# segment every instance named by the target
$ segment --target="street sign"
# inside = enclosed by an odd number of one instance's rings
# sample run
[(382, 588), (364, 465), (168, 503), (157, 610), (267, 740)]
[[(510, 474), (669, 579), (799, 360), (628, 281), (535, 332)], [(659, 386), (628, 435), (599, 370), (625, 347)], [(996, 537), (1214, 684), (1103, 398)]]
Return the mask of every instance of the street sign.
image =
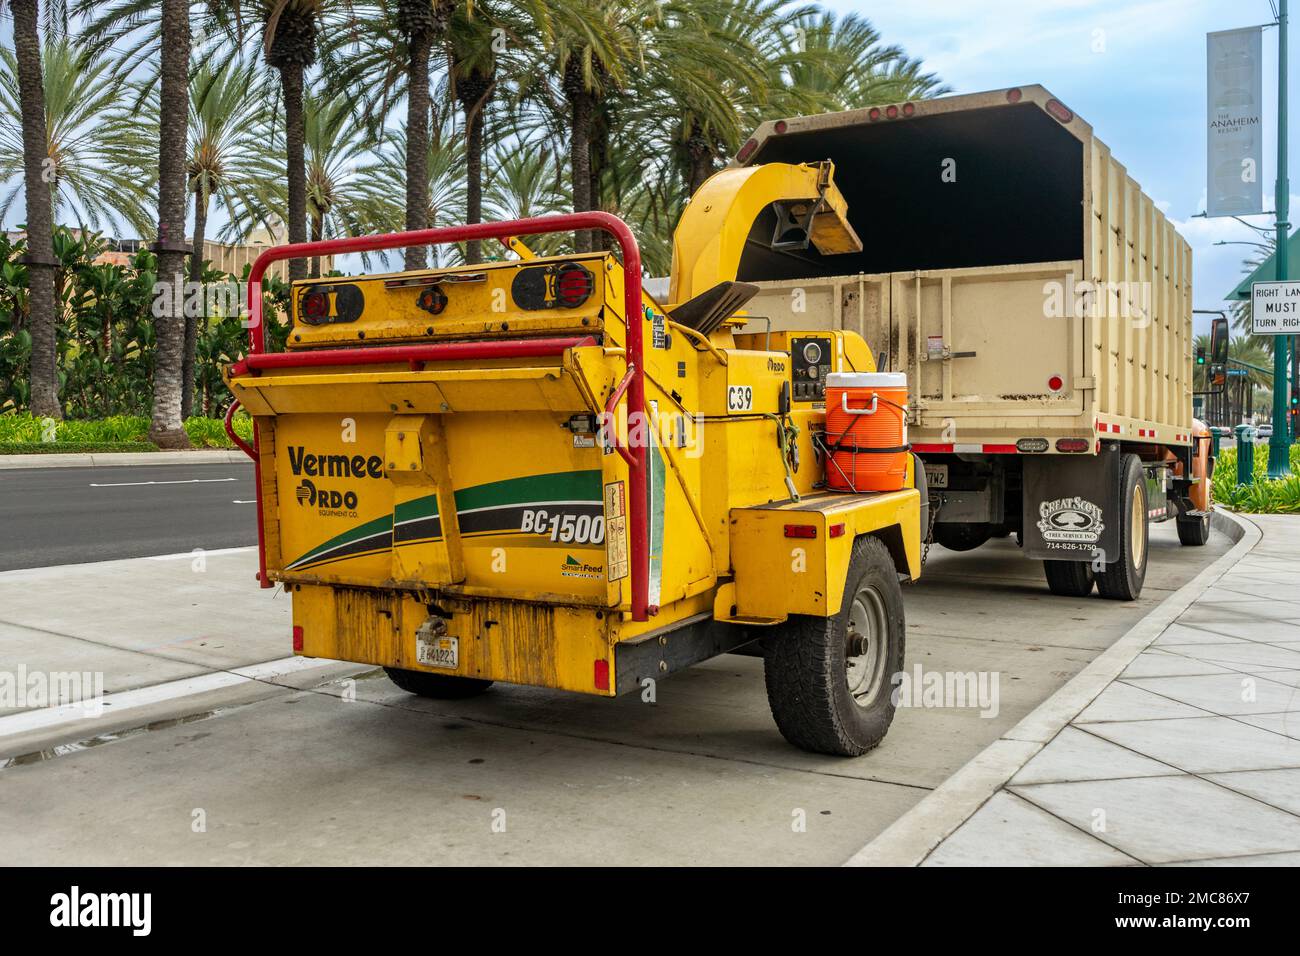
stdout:
[(1252, 332), (1257, 335), (1287, 335), (1300, 333), (1300, 281), (1273, 281), (1252, 283)]

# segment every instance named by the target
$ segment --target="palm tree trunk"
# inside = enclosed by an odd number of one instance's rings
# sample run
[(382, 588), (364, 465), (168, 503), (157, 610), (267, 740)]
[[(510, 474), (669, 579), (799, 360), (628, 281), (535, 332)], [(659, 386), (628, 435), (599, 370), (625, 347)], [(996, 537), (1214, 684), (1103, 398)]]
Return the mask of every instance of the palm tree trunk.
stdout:
[[(323, 215), (317, 214), (312, 214), (311, 239), (312, 242), (320, 242), (323, 238)], [(321, 258), (318, 256), (311, 258), (310, 278), (319, 278), (321, 274)]]
[[(184, 257), (188, 249), (184, 241), (188, 104), (188, 67), (190, 44), (189, 0), (162, 0), (161, 24), (162, 34), (160, 113), (158, 265), (159, 282), (165, 290), (183, 280)], [(162, 307), (155, 310), (154, 394), (149, 438), (165, 449), (190, 447), (181, 417), (182, 397), (182, 371), (185, 337), (184, 310), (177, 316), (176, 305), (182, 299), (181, 290), (164, 291)]]
[[(467, 188), (466, 223), (472, 224), (482, 222), (483, 178), (483, 160), (485, 140), (485, 119), (487, 107), (495, 88), (495, 75), (471, 70), (458, 81), (458, 93), (464, 113), (467, 133), (466, 142), (466, 184)], [(481, 241), (466, 242), (466, 263), (477, 264), (483, 261)]]
[(52, 195), (45, 167), (49, 157), (38, 19), (38, 0), (11, 0), (19, 87), (24, 159), (29, 300), (29, 327), (32, 340), (30, 363), (31, 413), (38, 417), (62, 418), (57, 367), (57, 303), (54, 286), (56, 265), (52, 242)]
[[(574, 212), (591, 210), (591, 182), (590, 137), (592, 117), (592, 97), (584, 91), (577, 91), (568, 95), (571, 113), (570, 161)], [(575, 252), (586, 252), (591, 250), (591, 237), (588, 229), (574, 232)]]
[[(429, 66), (433, 35), (429, 29), (416, 28), (409, 37), (408, 85), (405, 170), (406, 174), (405, 227), (408, 231), (428, 229), (429, 185), (429, 126), (431, 110), (431, 100), (429, 88)], [(407, 271), (427, 268), (427, 247), (411, 246), (404, 250), (404, 266)]]
[[(190, 262), (189, 279), (195, 289), (200, 291), (202, 307), (206, 319), (206, 297), (202, 293), (203, 265), (208, 200), (201, 183), (196, 183), (194, 191), (194, 231)], [(198, 316), (187, 315), (185, 321), (184, 356), (182, 370), (182, 418), (189, 418), (193, 412), (198, 323)]]
[[(297, 62), (287, 62), (279, 67), (285, 106), (288, 203), (288, 239), (290, 243), (306, 242), (306, 212), (307, 200), (305, 158), (305, 127), (303, 99), (304, 66)], [(303, 259), (290, 259), (289, 264), (289, 276), (291, 280), (306, 278), (307, 264)]]

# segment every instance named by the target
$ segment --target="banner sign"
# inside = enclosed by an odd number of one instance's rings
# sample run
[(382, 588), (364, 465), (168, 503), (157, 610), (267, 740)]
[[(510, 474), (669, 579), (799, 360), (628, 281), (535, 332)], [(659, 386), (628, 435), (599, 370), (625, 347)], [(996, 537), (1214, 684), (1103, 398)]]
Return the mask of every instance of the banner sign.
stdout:
[(1208, 168), (1207, 217), (1251, 215), (1264, 213), (1261, 162), (1263, 146), (1262, 97), (1262, 26), (1211, 33), (1207, 36), (1208, 91), (1208, 119), (1207, 124)]

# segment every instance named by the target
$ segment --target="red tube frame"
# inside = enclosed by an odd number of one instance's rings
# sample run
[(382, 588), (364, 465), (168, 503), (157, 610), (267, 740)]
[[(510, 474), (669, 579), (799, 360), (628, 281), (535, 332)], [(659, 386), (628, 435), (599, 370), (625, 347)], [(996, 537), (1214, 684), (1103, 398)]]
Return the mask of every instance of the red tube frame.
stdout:
[[(624, 308), (627, 331), (627, 361), (633, 372), (626, 388), (629, 422), (645, 422), (644, 352), (640, 278), (642, 271), (639, 247), (628, 225), (609, 213), (594, 211), (491, 223), (484, 223), (292, 244), (266, 249), (255, 261), (249, 274), (247, 300), (250, 349), (248, 357), (234, 368), (251, 370), (273, 358), (265, 352), (261, 286), (266, 270), (272, 263), (289, 259), (377, 251), (415, 246), (593, 229), (609, 233), (621, 247), (624, 270)], [(631, 458), (628, 463), (630, 489), (628, 507), (630, 554), (631, 611), (634, 622), (648, 621), (649, 563), (647, 441), (631, 443)], [(254, 457), (258, 504), (259, 577), (262, 587), (272, 587), (266, 573), (261, 491), (260, 458)], [(520, 342), (475, 342), (475, 358), (510, 357), (509, 348)], [(402, 356), (388, 361), (421, 361), (411, 350), (427, 350), (438, 346), (387, 347), (384, 351)], [(365, 349), (337, 350), (357, 354)], [(254, 446), (260, 448), (255, 427)], [(297, 367), (285, 360), (283, 367)]]

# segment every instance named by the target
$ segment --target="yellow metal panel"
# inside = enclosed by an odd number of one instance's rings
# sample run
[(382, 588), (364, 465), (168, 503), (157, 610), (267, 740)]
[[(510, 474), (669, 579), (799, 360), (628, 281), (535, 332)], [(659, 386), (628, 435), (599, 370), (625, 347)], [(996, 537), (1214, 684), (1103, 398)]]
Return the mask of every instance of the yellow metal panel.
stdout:
[(389, 590), (295, 586), (293, 593), (293, 624), (302, 628), (304, 655), (427, 672), (494, 680), (608, 696), (613, 692), (595, 687), (595, 661), (607, 661), (613, 688), (613, 654), (608, 632), (609, 618), (596, 611), (516, 601), (454, 600), (442, 602), (447, 634), (457, 638), (459, 662), (455, 670), (424, 666), (416, 660), (416, 630), (431, 616), (426, 601), (411, 595)]
[[(800, 502), (753, 508), (736, 508), (731, 511), (732, 560), (736, 587), (735, 603), (738, 616), (783, 619), (790, 614), (829, 616), (840, 611), (853, 543), (858, 536), (878, 533), (903, 548), (898, 570), (915, 578), (920, 575), (919, 532), (919, 493), (912, 488), (897, 492), (862, 495), (822, 495)], [(814, 538), (785, 537), (785, 525), (813, 525), (817, 531)], [(829, 534), (831, 527), (842, 524), (844, 528), (835, 538)]]

